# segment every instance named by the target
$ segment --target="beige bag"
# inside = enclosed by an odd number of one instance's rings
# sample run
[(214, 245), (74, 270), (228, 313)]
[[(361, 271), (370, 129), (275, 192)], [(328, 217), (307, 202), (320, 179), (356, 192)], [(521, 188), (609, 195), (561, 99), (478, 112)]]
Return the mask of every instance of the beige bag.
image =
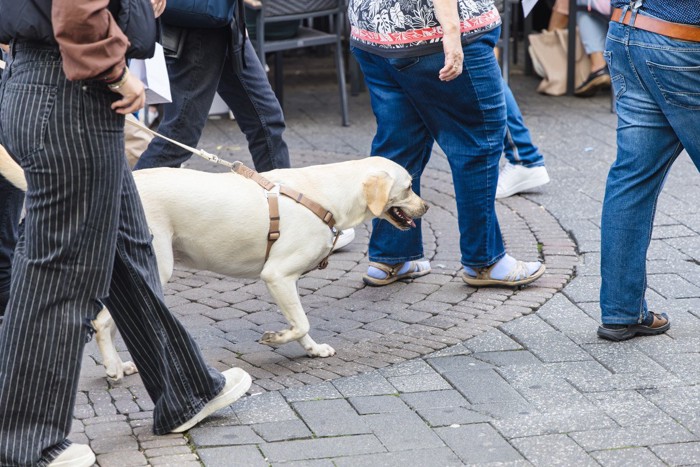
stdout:
[[(127, 123), (124, 128), (125, 134), (125, 154), (130, 168), (134, 167), (143, 152), (145, 151), (153, 137), (150, 133), (133, 126)], [(138, 120), (131, 114), (127, 114), (125, 119), (136, 121)], [(141, 110), (147, 113), (147, 108)]]
[[(567, 54), (568, 32), (565, 28), (552, 31), (544, 31), (540, 33), (529, 35), (530, 46), (529, 51), (535, 72), (543, 78), (537, 89), (541, 93), (556, 96), (564, 95), (566, 91), (567, 71)], [(589, 57), (585, 52), (577, 30), (575, 57), (575, 86), (579, 86), (589, 76), (591, 67)]]

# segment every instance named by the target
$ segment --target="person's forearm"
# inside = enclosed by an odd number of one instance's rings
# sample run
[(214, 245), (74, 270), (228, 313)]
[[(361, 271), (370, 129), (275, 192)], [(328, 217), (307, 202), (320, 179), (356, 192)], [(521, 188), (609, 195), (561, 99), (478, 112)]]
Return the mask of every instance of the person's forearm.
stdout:
[(460, 33), (460, 19), (457, 4), (457, 0), (435, 0), (433, 1), (436, 17), (442, 28), (445, 35), (450, 34)]
[(52, 0), (52, 21), (55, 37), (59, 45), (64, 63), (63, 67), (68, 79), (73, 80), (100, 78), (108, 80), (117, 79), (123, 71), (125, 64), (125, 55), (128, 44), (128, 40), (107, 9), (109, 0)]

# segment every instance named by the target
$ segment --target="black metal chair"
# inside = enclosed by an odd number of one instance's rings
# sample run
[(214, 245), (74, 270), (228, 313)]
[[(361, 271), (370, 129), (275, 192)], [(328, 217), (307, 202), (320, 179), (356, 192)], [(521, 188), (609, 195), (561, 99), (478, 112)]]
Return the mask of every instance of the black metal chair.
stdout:
[(500, 50), (500, 54), (499, 58), (504, 79), (508, 84), (510, 73), (510, 62), (517, 64), (518, 52), (518, 42), (517, 37), (513, 40), (513, 31), (518, 31), (520, 21), (523, 21), (523, 29), (525, 57), (525, 74), (531, 74), (532, 64), (528, 53), (529, 41), (528, 37), (532, 30), (532, 16), (523, 18), (520, 5), (522, 0), (504, 0), (503, 5), (503, 10), (501, 15), (502, 23), (502, 28), (501, 37), (497, 45)]
[[(262, 6), (258, 8), (247, 7), (254, 18), (255, 38), (253, 42), (261, 62), (266, 65), (266, 53), (274, 53), (274, 90), (281, 104), (283, 104), (283, 51), (325, 45), (334, 45), (335, 62), (339, 89), (342, 123), (344, 127), (349, 125), (348, 101), (346, 88), (345, 69), (342, 45), (342, 37), (346, 4), (344, 0), (262, 0)], [(272, 24), (296, 20), (311, 20), (310, 24), (299, 27), (298, 34), (293, 37), (285, 39), (265, 39), (265, 28)], [(330, 33), (314, 28), (312, 23), (313, 18), (329, 17)]]

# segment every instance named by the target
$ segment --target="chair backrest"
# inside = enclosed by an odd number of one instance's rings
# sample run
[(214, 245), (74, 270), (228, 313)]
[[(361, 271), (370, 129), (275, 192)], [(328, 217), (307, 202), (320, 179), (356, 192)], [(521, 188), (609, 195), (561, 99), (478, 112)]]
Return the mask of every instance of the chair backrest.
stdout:
[(262, 0), (263, 4), (263, 9), (265, 18), (289, 17), (299, 16), (308, 17), (327, 12), (332, 12), (344, 7), (344, 0)]

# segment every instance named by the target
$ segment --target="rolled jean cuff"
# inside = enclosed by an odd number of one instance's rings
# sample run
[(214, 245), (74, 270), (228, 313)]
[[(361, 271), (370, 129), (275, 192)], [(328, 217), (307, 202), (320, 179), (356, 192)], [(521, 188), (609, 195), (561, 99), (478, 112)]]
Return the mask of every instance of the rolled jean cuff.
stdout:
[(385, 258), (375, 257), (371, 257), (368, 259), (372, 262), (376, 262), (388, 264), (393, 264), (404, 263), (410, 261), (419, 260), (425, 258), (423, 254), (410, 256), (400, 257), (391, 257)]

